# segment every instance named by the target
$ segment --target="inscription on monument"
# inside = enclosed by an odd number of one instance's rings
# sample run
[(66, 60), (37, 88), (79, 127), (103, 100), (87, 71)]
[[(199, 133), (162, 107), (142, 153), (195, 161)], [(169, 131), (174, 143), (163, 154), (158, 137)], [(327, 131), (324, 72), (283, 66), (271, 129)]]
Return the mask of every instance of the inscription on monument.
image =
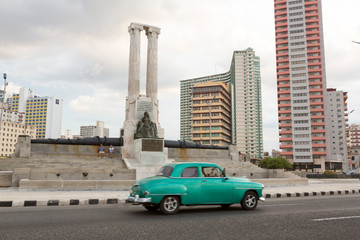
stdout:
[(154, 107), (154, 103), (149, 101), (139, 101), (141, 100), (137, 101), (136, 118), (137, 120), (141, 120), (143, 118), (144, 114), (144, 112), (146, 112), (148, 113), (151, 120), (152, 120), (153, 116)]
[(163, 147), (164, 143), (163, 140), (155, 139), (142, 139), (142, 151), (163, 152)]

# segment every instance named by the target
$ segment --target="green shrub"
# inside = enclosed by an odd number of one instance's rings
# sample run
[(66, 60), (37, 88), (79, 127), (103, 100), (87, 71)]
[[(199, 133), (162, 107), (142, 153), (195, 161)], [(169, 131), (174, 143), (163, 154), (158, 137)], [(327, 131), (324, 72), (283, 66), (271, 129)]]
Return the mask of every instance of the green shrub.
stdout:
[(337, 175), (337, 173), (331, 170), (328, 170), (324, 171), (323, 175)]
[(274, 157), (276, 158), (271, 157), (267, 157), (260, 161), (259, 166), (259, 167), (269, 169), (284, 169), (289, 170), (293, 169), (293, 167), (286, 159), (279, 157)]

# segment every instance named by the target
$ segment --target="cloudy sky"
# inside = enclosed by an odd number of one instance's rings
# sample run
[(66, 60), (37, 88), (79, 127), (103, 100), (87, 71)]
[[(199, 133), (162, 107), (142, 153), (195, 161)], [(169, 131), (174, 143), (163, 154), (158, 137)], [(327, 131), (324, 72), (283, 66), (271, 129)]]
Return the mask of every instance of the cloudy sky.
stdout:
[[(162, 29), (159, 38), (159, 82), (160, 122), (165, 131), (165, 139), (177, 140), (180, 136), (180, 80), (226, 72), (229, 68), (233, 51), (252, 47), (261, 60), (261, 68), (263, 103), (264, 148), (266, 152), (278, 148), (275, 49), (274, 28), (273, 0), (86, 0), (0, 0), (0, 71), (8, 74), (8, 93), (16, 92), (22, 86), (32, 89), (39, 96), (57, 96), (64, 100), (62, 131), (70, 129), (73, 134), (78, 134), (82, 125), (95, 125), (96, 120), (102, 120), (109, 129), (111, 137), (119, 137), (119, 130), (123, 125), (125, 112), (124, 105), (127, 92), (129, 41), (127, 28), (132, 21), (158, 26)], [(358, 14), (360, 7), (360, 0), (345, 0), (342, 5), (336, 0), (325, 0), (323, 4), (323, 13), (327, 78), (328, 87), (347, 91), (349, 96), (348, 102), (349, 110), (356, 109), (349, 117), (349, 123), (360, 123), (360, 44), (355, 44), (351, 40), (360, 41), (360, 20)], [(146, 36), (142, 34), (141, 53), (142, 61), (141, 70), (142, 92), (145, 91), (146, 57)]]

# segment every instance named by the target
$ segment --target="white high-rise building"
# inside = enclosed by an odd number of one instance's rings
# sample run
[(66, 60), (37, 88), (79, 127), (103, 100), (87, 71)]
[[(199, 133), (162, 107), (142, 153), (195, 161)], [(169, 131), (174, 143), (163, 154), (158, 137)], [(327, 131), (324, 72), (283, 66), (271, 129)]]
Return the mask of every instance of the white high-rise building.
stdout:
[(41, 97), (35, 96), (27, 100), (26, 107), (26, 114), (25, 123), (29, 125), (35, 125), (37, 128), (36, 134), (36, 138), (40, 139), (49, 138), (61, 138), (62, 118), (63, 100), (59, 98), (55, 97)]
[(260, 59), (252, 48), (241, 51), (234, 51), (230, 69), (229, 71), (225, 73), (180, 81), (181, 93), (181, 97), (180, 102), (181, 106), (180, 113), (180, 134), (182, 140), (192, 140), (192, 112), (193, 108), (192, 97), (194, 84), (205, 82), (224, 82), (230, 84), (231, 106), (231, 143), (235, 145), (241, 153), (246, 154), (252, 158), (258, 158), (263, 157), (263, 137), (262, 114), (261, 80), (260, 73)]
[(327, 146), (326, 150), (327, 154), (325, 163), (327, 169), (341, 168), (346, 171), (350, 170), (347, 161), (348, 157), (347, 146), (347, 130), (346, 128), (348, 124), (346, 123), (348, 119), (345, 117), (347, 106), (346, 99), (347, 101), (347, 92), (339, 91), (335, 89), (327, 89), (326, 103), (328, 115), (325, 121), (327, 121), (326, 130), (326, 138)]
[(11, 103), (11, 107), (13, 111), (18, 112), (26, 112), (27, 100), (33, 96), (32, 90), (29, 89), (24, 87), (21, 87), (18, 94), (13, 94)]

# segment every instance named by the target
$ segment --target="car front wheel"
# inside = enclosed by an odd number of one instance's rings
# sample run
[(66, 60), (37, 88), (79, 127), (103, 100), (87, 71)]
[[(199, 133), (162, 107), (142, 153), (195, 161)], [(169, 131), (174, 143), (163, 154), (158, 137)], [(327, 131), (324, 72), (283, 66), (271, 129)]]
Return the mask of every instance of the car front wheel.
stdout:
[(180, 206), (180, 201), (179, 197), (175, 196), (168, 196), (164, 197), (160, 204), (160, 209), (163, 214), (168, 215), (176, 214), (179, 210)]
[(250, 192), (246, 192), (241, 202), (241, 205), (244, 210), (253, 210), (257, 207), (258, 199), (256, 193), (255, 193), (251, 191)]

